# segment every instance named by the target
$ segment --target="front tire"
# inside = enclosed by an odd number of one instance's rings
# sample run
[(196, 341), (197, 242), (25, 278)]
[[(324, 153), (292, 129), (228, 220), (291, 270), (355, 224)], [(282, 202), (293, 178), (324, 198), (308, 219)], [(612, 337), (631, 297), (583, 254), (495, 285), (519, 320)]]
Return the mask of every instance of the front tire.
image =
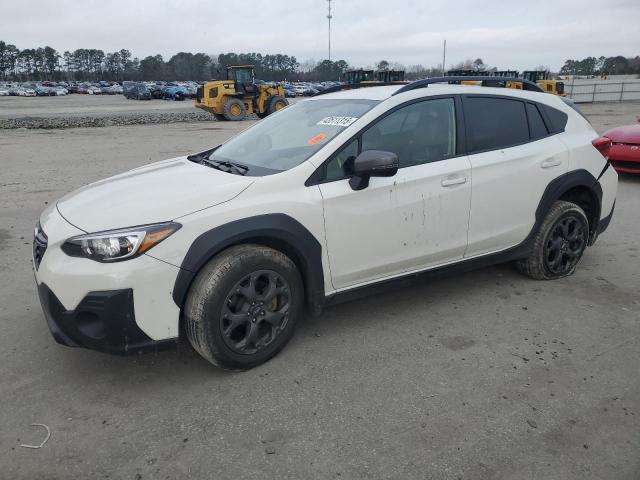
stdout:
[(247, 115), (246, 105), (240, 100), (236, 98), (232, 98), (227, 100), (223, 107), (223, 114), (226, 120), (233, 121), (240, 121), (245, 119)]
[(277, 354), (291, 338), (296, 324), (303, 312), (303, 284), (295, 264), (284, 254), (276, 250), (259, 245), (239, 245), (228, 249), (206, 264), (195, 279), (186, 301), (184, 313), (187, 337), (196, 351), (211, 363), (222, 368), (234, 370), (247, 370), (265, 362)]
[(565, 277), (573, 274), (588, 244), (589, 232), (589, 223), (585, 213), (582, 208), (573, 203), (565, 201), (556, 201), (551, 207), (534, 238), (534, 244), (532, 253), (528, 258), (517, 261), (516, 266), (520, 272), (536, 280), (549, 280)]

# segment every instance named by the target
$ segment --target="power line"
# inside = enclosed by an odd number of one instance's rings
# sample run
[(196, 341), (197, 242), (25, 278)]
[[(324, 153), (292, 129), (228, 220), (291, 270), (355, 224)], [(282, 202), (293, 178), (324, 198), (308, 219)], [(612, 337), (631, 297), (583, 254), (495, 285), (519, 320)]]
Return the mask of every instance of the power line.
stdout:
[(445, 68), (446, 50), (446, 39), (444, 39), (443, 49), (443, 53), (442, 70), (442, 76), (446, 75), (445, 74)]

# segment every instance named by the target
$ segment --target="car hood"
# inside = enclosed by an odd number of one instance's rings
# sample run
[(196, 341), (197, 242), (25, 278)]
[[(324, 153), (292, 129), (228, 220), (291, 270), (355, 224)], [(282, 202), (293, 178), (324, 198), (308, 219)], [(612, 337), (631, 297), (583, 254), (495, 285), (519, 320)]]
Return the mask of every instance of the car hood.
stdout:
[(173, 220), (190, 213), (228, 201), (238, 195), (255, 181), (258, 177), (245, 177), (224, 172), (189, 161), (185, 156), (148, 165), (88, 185), (65, 196), (57, 202), (57, 207), (61, 215), (73, 225), (87, 232), (94, 232)]
[(638, 125), (629, 125), (617, 127), (611, 129), (602, 134), (604, 136), (610, 139), (614, 142), (619, 143), (623, 143), (640, 144), (640, 124)]

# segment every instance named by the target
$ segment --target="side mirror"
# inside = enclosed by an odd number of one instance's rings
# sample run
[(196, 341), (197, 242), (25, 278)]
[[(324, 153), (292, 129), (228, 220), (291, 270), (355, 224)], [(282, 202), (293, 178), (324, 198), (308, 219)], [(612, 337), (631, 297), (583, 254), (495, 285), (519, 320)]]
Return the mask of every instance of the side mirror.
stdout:
[(348, 182), (353, 190), (361, 190), (368, 187), (370, 177), (388, 177), (393, 176), (397, 173), (399, 166), (399, 161), (398, 156), (394, 153), (386, 151), (374, 150), (368, 150), (363, 152), (355, 158), (353, 165), (353, 170), (354, 174)]

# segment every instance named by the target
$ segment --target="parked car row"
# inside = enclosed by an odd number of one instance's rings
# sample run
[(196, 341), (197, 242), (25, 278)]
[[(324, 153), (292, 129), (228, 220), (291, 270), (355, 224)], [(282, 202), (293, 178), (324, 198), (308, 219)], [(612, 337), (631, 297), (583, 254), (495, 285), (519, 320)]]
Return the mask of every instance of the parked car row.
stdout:
[(103, 94), (113, 95), (123, 93), (122, 86), (117, 83), (101, 82), (96, 83), (80, 82), (39, 82), (37, 83), (11, 83), (0, 84), (0, 96), (63, 96), (71, 93), (96, 95)]
[(123, 94), (123, 87), (118, 82), (112, 82), (100, 81), (102, 82), (93, 83), (83, 82), (77, 83), (75, 82), (70, 84), (66, 87), (69, 91), (71, 93), (97, 95), (108, 95)]
[[(104, 81), (94, 82), (53, 82), (45, 81), (40, 83), (6, 84), (0, 84), (0, 96), (54, 96), (71, 94), (110, 95), (122, 94), (129, 99), (144, 100), (155, 99), (176, 100), (180, 101), (189, 98), (195, 98), (197, 89), (200, 84), (194, 81), (166, 82), (159, 81), (155, 82), (140, 82), (126, 81), (121, 83)], [(282, 82), (286, 97), (311, 96), (330, 87), (339, 85), (339, 82), (324, 82), (320, 83), (304, 82)], [(256, 83), (266, 83), (261, 80), (256, 80)]]
[(340, 85), (340, 82), (324, 82), (320, 83), (300, 82), (290, 83), (286, 82), (284, 83), (285, 95), (288, 97), (307, 96), (311, 96), (328, 88)]
[(199, 84), (193, 81), (179, 82), (131, 82), (127, 81), (123, 83), (124, 92), (125, 98), (139, 100), (160, 99), (181, 101), (190, 98), (195, 98)]
[(36, 91), (33, 87), (23, 85), (15, 84), (0, 84), (0, 96), (36, 96)]

